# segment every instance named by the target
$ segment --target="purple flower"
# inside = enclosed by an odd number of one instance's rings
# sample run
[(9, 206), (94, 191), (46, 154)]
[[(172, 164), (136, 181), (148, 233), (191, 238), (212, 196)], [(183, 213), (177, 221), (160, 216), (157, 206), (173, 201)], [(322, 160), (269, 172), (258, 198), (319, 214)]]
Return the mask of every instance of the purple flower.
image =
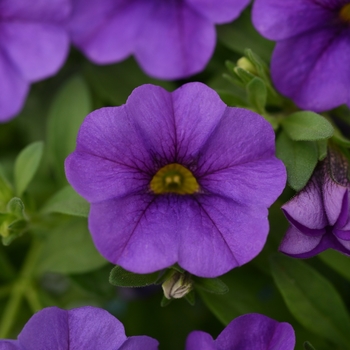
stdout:
[(0, 0), (0, 122), (7, 121), (16, 115), (22, 108), (31, 83), (40, 80), (56, 73), (63, 64), (69, 49), (69, 42), (68, 35), (64, 29), (62, 23), (67, 17), (70, 11), (70, 0), (33, 1), (21, 0)]
[(88, 306), (69, 310), (63, 310), (56, 307), (48, 307), (35, 314), (27, 323), (19, 335), (17, 340), (0, 340), (0, 350), (47, 350), (52, 349), (67, 350), (71, 349), (80, 350), (116, 350), (120, 349), (127, 350), (154, 350), (158, 349), (158, 341), (147, 336), (137, 336), (127, 337), (121, 322), (106, 311), (95, 307)]
[(277, 42), (272, 58), (271, 64), (272, 78), (278, 90), (293, 100), (300, 108), (318, 111), (322, 111), (331, 109), (342, 104), (350, 104), (350, 4), (349, 0), (255, 0), (253, 8), (253, 22), (258, 31), (264, 36)]
[(136, 88), (123, 106), (97, 110), (88, 115), (79, 131), (76, 150), (66, 160), (66, 176), (75, 190), (90, 202), (89, 227), (96, 247), (106, 259), (134, 273), (149, 273), (172, 265), (177, 262), (186, 270), (196, 275), (207, 277), (217, 276), (249, 261), (259, 253), (264, 245), (268, 231), (267, 209), (276, 199), (284, 187), (286, 178), (285, 169), (281, 161), (275, 158), (274, 132), (269, 124), (260, 116), (248, 110), (227, 107), (220, 99), (216, 92), (200, 83), (189, 83), (171, 93), (151, 84)]
[(293, 350), (295, 345), (295, 335), (292, 326), (288, 323), (280, 323), (264, 315), (251, 313), (241, 316), (233, 320), (228, 325), (215, 340), (207, 333), (200, 331), (191, 332), (188, 337), (186, 343), (186, 350), (253, 350)]
[(279, 250), (288, 255), (299, 258), (309, 258), (329, 248), (334, 249), (346, 254), (350, 255), (350, 246), (349, 183), (347, 176), (348, 164), (346, 160), (339, 154), (331, 152), (323, 162), (318, 165), (312, 177), (304, 189), (282, 207), (285, 215), (291, 224), (279, 248)]
[(73, 0), (74, 9), (72, 18), (70, 22), (70, 29), (73, 43), (94, 62), (100, 64), (108, 64), (120, 61), (133, 54), (144, 71), (151, 76), (163, 79), (175, 79), (187, 77), (203, 70), (213, 53), (216, 40), (215, 25), (233, 21), (249, 3), (249, 0), (140, 0)]

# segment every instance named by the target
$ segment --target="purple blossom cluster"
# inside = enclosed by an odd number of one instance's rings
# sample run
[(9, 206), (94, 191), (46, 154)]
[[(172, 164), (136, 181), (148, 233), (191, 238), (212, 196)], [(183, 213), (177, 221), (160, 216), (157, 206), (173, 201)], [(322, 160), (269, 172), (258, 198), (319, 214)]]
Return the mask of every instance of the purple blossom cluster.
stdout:
[[(108, 350), (158, 350), (158, 341), (147, 336), (135, 336), (127, 337), (121, 322), (106, 311), (95, 307), (83, 307), (66, 311), (55, 307), (51, 307), (42, 310), (33, 316), (24, 327), (16, 340), (0, 340), (0, 350), (52, 350), (56, 349), (63, 350), (95, 350), (99, 349)], [(246, 314), (232, 321), (224, 330), (215, 341), (207, 333), (196, 331), (189, 334), (186, 344), (186, 350), (248, 350), (252, 349), (261, 350), (294, 350), (295, 337), (293, 328), (287, 323), (280, 323), (263, 315), (257, 314)]]

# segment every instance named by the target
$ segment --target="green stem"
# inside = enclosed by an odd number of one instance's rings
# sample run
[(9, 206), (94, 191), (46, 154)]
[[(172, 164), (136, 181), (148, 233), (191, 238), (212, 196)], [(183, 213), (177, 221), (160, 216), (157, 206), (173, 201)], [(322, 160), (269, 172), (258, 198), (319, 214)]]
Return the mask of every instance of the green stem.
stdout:
[(38, 296), (36, 288), (31, 284), (27, 286), (27, 290), (25, 292), (25, 296), (27, 300), (29, 305), (31, 307), (33, 314), (42, 309), (42, 306)]
[(0, 267), (1, 275), (4, 279), (9, 280), (11, 280), (15, 278), (16, 276), (16, 271), (7, 257), (6, 253), (2, 247), (0, 245)]
[(28, 286), (31, 282), (32, 275), (40, 252), (41, 246), (38, 241), (34, 240), (25, 260), (21, 271), (18, 280), (14, 283), (10, 298), (6, 306), (2, 317), (0, 323), (0, 338), (6, 338), (8, 335), (15, 321), (16, 316), (18, 312), (22, 299), (27, 290)]

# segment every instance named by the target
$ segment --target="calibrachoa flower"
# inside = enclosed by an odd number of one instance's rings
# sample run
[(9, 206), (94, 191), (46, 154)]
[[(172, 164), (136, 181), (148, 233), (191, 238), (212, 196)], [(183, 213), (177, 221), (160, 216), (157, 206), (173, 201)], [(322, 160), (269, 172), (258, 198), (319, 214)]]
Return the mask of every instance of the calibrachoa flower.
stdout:
[(55, 74), (64, 62), (69, 50), (69, 39), (62, 22), (67, 19), (70, 12), (70, 0), (33, 1), (21, 0), (0, 0), (0, 118), (0, 122), (7, 121), (16, 115), (22, 108), (31, 83)]
[(278, 90), (283, 94), (291, 98), (299, 107), (316, 111), (322, 111), (331, 109), (342, 104), (350, 104), (350, 1), (344, 0), (255, 0), (253, 8), (253, 22), (258, 31), (269, 39), (277, 41), (271, 63), (272, 78)]
[(140, 0), (73, 0), (74, 12), (69, 25), (73, 43), (94, 62), (100, 64), (107, 64), (120, 61), (133, 54), (145, 72), (151, 76), (163, 79), (175, 79), (187, 77), (203, 70), (213, 53), (216, 40), (215, 24), (222, 24), (236, 19), (244, 8), (248, 5), (249, 0)]
[(299, 258), (309, 258), (329, 248), (334, 249), (346, 254), (350, 255), (350, 241), (349, 182), (347, 178), (348, 162), (339, 154), (332, 152), (328, 156), (323, 162), (318, 165), (312, 177), (309, 181), (306, 187), (282, 207), (285, 215), (291, 224), (280, 246), (280, 251), (291, 256)]
[(244, 315), (237, 318), (232, 321), (228, 325), (215, 340), (207, 333), (200, 331), (191, 332), (188, 337), (186, 343), (186, 350), (253, 350), (293, 350), (295, 345), (295, 334), (291, 324), (283, 322), (281, 323), (263, 315), (254, 313)]
[(186, 270), (196, 275), (207, 277), (217, 276), (249, 261), (260, 252), (265, 242), (268, 231), (267, 209), (276, 199), (284, 187), (286, 178), (285, 169), (281, 161), (275, 158), (274, 133), (270, 125), (260, 116), (248, 110), (227, 107), (220, 99), (216, 92), (201, 83), (190, 83), (171, 93), (157, 86), (145, 85), (135, 89), (124, 106), (100, 109), (87, 116), (79, 131), (76, 150), (66, 160), (66, 174), (69, 181), (79, 194), (90, 202), (89, 227), (98, 250), (108, 260), (136, 273), (149, 273), (172, 265), (177, 262)]
[(87, 306), (70, 310), (63, 310), (56, 307), (45, 308), (34, 315), (27, 323), (19, 335), (17, 340), (0, 340), (0, 349), (3, 350), (65, 350), (116, 350), (120, 349), (127, 350), (154, 350), (158, 349), (158, 341), (147, 336), (138, 336), (126, 337), (123, 324), (105, 310), (94, 307)]

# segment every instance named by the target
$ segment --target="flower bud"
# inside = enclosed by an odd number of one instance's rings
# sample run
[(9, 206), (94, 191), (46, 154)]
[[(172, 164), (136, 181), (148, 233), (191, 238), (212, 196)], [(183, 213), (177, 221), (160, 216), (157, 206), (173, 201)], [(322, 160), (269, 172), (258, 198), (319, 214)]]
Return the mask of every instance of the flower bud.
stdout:
[(193, 287), (192, 281), (189, 273), (182, 273), (175, 271), (170, 275), (170, 276), (162, 285), (164, 296), (168, 299), (179, 299), (183, 297), (191, 291)]
[(237, 62), (237, 67), (241, 68), (245, 70), (254, 75), (258, 75), (255, 67), (249, 59), (245, 57), (241, 57)]

